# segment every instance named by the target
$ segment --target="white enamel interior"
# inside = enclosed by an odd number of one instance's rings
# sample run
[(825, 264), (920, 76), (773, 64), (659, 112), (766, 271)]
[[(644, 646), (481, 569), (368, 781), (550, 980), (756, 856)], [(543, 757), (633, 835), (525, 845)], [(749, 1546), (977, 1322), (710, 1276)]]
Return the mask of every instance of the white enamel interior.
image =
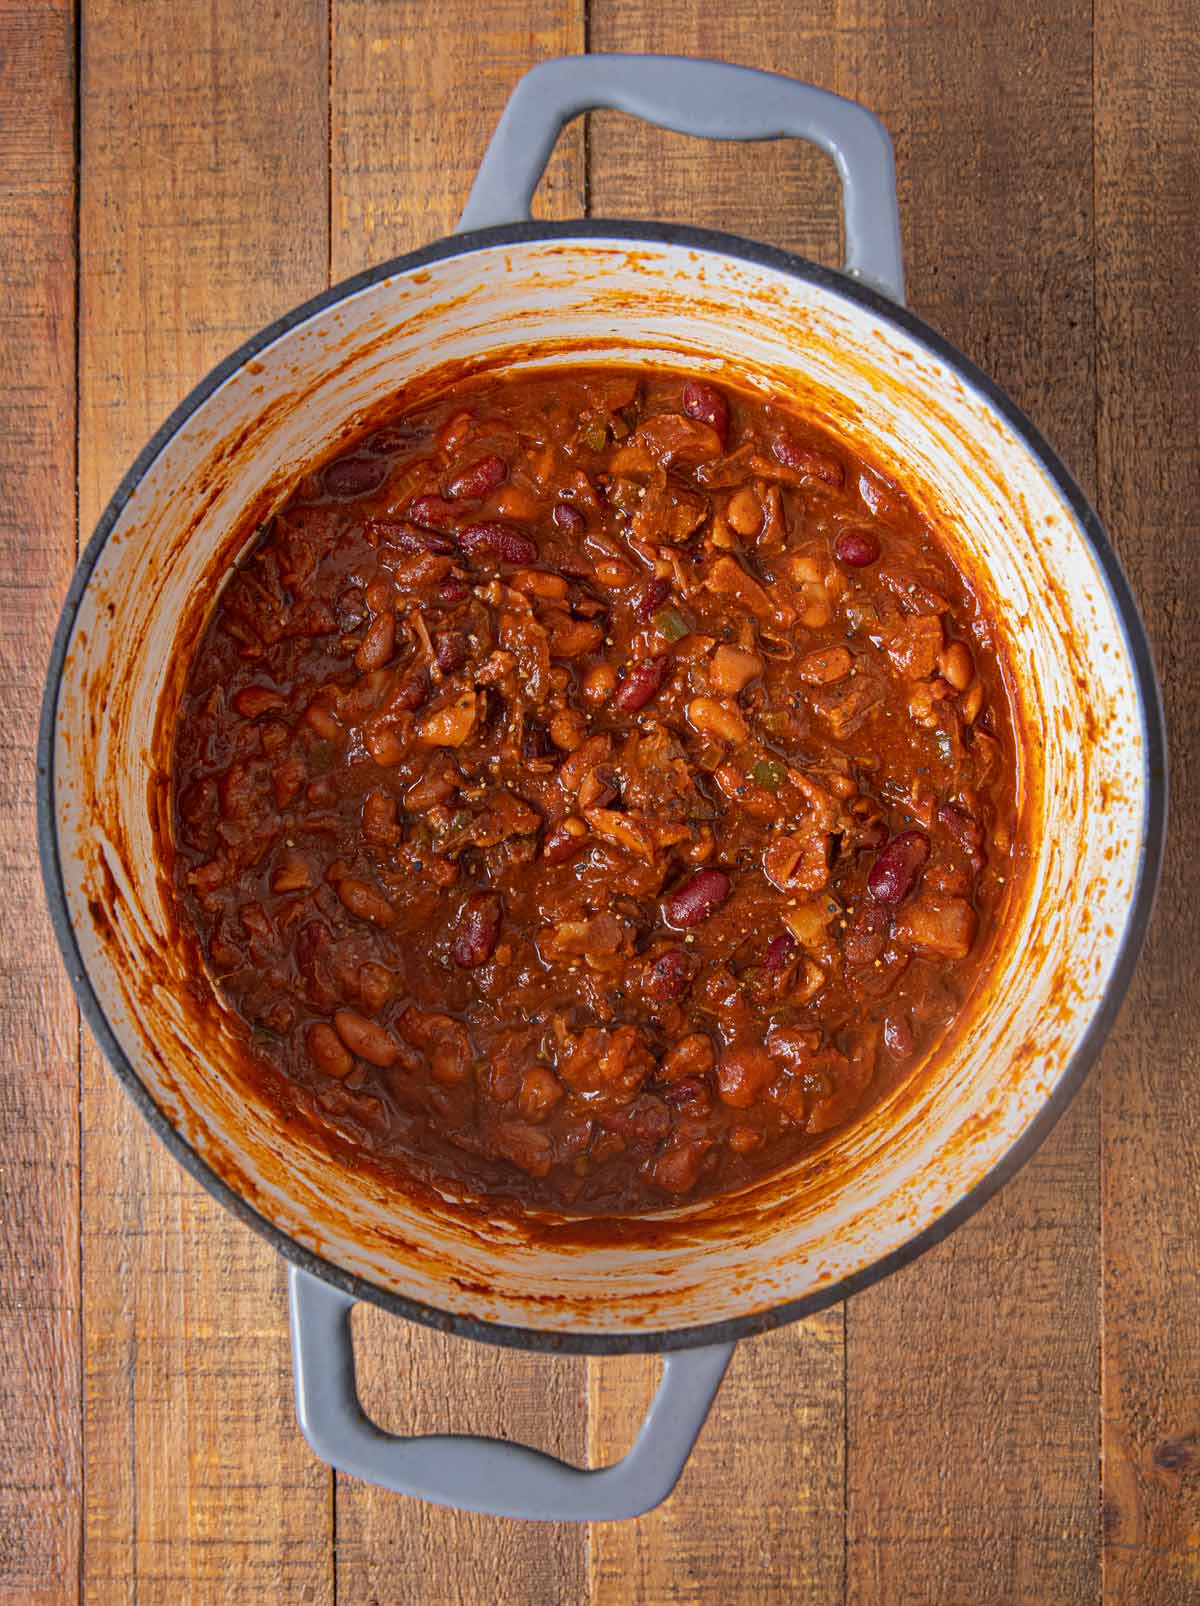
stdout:
[[(997, 411), (926, 348), (836, 292), (713, 251), (581, 238), (474, 251), (368, 287), (290, 330), (217, 389), (165, 445), (122, 511), (79, 609), (60, 696), (55, 765), (57, 821), (69, 903), (88, 976), (125, 1054), (168, 1119), (223, 1176), (289, 1237), (375, 1284), (448, 1312), (529, 1328), (624, 1334), (722, 1321), (807, 1295), (879, 1260), (940, 1216), (996, 1165), (1043, 1107), (1104, 994), (1130, 908), (1147, 805), (1134, 674), (1110, 595), (1068, 504)], [(230, 538), (249, 505), (281, 500), (292, 472), (326, 447), (351, 418), (444, 362), (514, 355), (530, 361), (634, 360), (731, 370), (771, 388), (789, 387), (885, 465), (892, 463), (987, 586), (1004, 621), (1033, 742), (1042, 744), (1044, 771), (1027, 775), (1025, 805), (1032, 849), (1029, 890), (969, 1029), (951, 1055), (780, 1181), (737, 1199), (685, 1209), (617, 1249), (472, 1219), (410, 1202), (340, 1170), (245, 1093), (219, 1013), (189, 993), (155, 859), (151, 818), (166, 785), (151, 733), (178, 693), (176, 634), (197, 593), (210, 598), (231, 557)]]

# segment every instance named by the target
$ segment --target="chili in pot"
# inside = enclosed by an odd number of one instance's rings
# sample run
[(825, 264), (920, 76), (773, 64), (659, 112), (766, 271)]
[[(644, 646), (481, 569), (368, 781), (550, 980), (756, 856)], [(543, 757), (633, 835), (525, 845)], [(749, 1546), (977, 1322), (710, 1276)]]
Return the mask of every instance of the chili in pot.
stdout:
[(265, 1088), (381, 1165), (504, 1200), (579, 1212), (639, 1212), (735, 1188), (781, 1166), (861, 1110), (942, 1043), (981, 975), (1022, 854), (1016, 836), (1020, 743), (988, 610), (930, 521), (889, 476), (783, 399), (660, 369), (581, 368), (468, 380), (419, 410), (396, 408), (342, 455), (305, 475), (225, 587), (191, 666), (177, 730), (173, 782), (177, 893), (220, 991), (242, 1022)]

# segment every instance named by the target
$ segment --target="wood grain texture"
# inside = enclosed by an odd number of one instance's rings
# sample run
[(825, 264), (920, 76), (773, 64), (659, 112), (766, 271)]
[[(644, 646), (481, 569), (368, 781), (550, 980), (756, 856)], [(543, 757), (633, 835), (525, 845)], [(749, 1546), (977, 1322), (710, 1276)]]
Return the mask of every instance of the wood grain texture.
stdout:
[[(483, 10), (464, 0), (435, 4), (430, 0), (334, 0), (332, 42), (331, 276), (335, 280), (453, 231), (490, 133), (517, 78), (539, 59), (583, 49), (583, 0), (558, 0), (533, 8), (522, 0), (504, 0)], [(339, 1476), (337, 1483), (337, 1585), (339, 1602), (410, 1601), (546, 1606), (584, 1598), (585, 1531), (568, 1525), (521, 1524), (428, 1507)], [(396, 1432), (471, 1431), (513, 1437), (582, 1462), (587, 1434), (584, 1362), (524, 1355), (448, 1339), (364, 1307), (355, 1316), (360, 1387), (368, 1412), (384, 1427)], [(540, 193), (541, 208), (552, 217), (583, 213), (583, 130), (577, 127), (563, 138)]]
[(35, 744), (43, 675), (60, 600), (75, 552), (75, 81), (73, 4), (0, 5), (0, 405), (0, 697), (5, 713), (0, 741), (0, 862), (6, 891), (0, 950), (0, 1356), (0, 1598), (48, 1602), (78, 1567), (82, 1486), (79, 1360), (79, 1019), (57, 953), (41, 893), (35, 846)]
[[(625, 1606), (626, 1602), (670, 1603), (719, 1602), (724, 1606), (767, 1601), (819, 1605), (843, 1599), (844, 1414), (844, 1327), (841, 1306), (739, 1347), (681, 1483), (667, 1503), (635, 1522), (591, 1525), (588, 1599), (597, 1606)], [(590, 1362), (590, 1427), (593, 1464), (612, 1459), (630, 1444), (657, 1382), (661, 1362), (651, 1357)]]
[(1157, 0), (1140, 11), (1136, 33), (1111, 0), (1096, 9), (1096, 254), (1101, 510), (1138, 592), (1154, 638), (1171, 736), (1172, 828), (1154, 927), (1121, 1029), (1106, 1056), (1102, 1092), (1104, 1247), (1104, 1599), (1152, 1606), (1182, 1606), (1200, 1599), (1200, 1154), (1200, 997), (1194, 961), (1198, 883), (1194, 847), (1200, 823), (1200, 715), (1194, 642), (1200, 602), (1194, 515), (1199, 504), (1200, 331), (1196, 315), (1200, 172), (1195, 130), (1200, 111), (1200, 36), (1194, 7), (1181, 0)]
[[(296, 1431), (290, 1396), (283, 1272), (278, 1258), (199, 1189), (159, 1147), (93, 1048), (84, 1059), (84, 1247), (87, 1463), (85, 1593), (96, 1600), (146, 1602), (288, 1600), (319, 1602), (332, 1599), (331, 1473), (314, 1460)], [(271, 4), (93, 0), (84, 13), (81, 252), (81, 522), (86, 532), (135, 451), (187, 389), (241, 338), (324, 283), (327, 264), (326, 10), (321, 0), (276, 0)]]
[[(591, 1532), (590, 1569), (593, 1600), (614, 1606), (621, 1602), (746, 1601), (826, 1602), (841, 1599), (844, 1567), (845, 1400), (842, 1309), (741, 1347), (677, 1492), (665, 1506), (635, 1523), (598, 1525)], [(725, 146), (662, 132), (614, 113), (591, 118), (589, 184), (595, 215), (654, 218), (718, 228), (836, 263), (841, 257), (840, 200), (832, 167), (816, 150), (794, 141)], [(590, 37), (592, 49), (670, 52), (722, 58), (821, 81), (833, 56), (835, 13), (832, 4), (769, 9), (749, 0), (702, 8), (682, 0), (592, 0)], [(633, 1439), (659, 1366), (656, 1361), (589, 1362), (593, 1460), (609, 1459)]]
[[(976, 1218), (914, 1266), (850, 1302), (848, 1313), (848, 1598), (857, 1601), (1091, 1602), (1099, 1588), (1097, 1395), (1099, 1366), (1097, 1096), (1093, 1080), (1033, 1163)], [(1044, 0), (1035, 8), (1005, 0), (949, 27), (944, 9), (928, 0), (862, 0), (845, 8), (834, 86), (873, 105), (896, 137), (910, 304), (991, 373), (1040, 422), (1089, 490), (1094, 482), (1090, 6), (1087, 0)]]

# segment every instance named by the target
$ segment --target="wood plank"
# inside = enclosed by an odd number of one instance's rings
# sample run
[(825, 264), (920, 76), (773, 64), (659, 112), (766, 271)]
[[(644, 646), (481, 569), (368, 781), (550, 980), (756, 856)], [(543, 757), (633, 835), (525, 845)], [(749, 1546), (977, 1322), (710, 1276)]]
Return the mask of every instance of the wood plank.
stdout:
[[(1098, 1590), (1097, 1482), (1098, 1262), (1097, 1094), (1094, 1080), (1036, 1160), (981, 1215), (913, 1267), (851, 1302), (848, 1315), (848, 1597), (854, 1600), (1092, 1601)], [(954, 27), (930, 0), (858, 0), (844, 7), (835, 86), (874, 105), (896, 137), (911, 303), (1009, 389), (1054, 439), (1088, 488), (1094, 480), (1091, 270), (1091, 12), (1088, 0), (1045, 0), (1035, 9), (1007, 0)]]
[[(87, 1468), (85, 1593), (103, 1601), (330, 1600), (333, 1596), (331, 1475), (311, 1455), (294, 1425), (283, 1272), (279, 1259), (189, 1180), (153, 1139), (93, 1047), (88, 1049), (84, 1090), (84, 1244)], [(268, 10), (226, 0), (147, 1), (91, 0), (84, 12), (80, 518), (85, 532), (145, 436), (211, 364), (254, 329), (324, 283), (327, 265), (327, 14), (323, 0), (280, 0)]]
[(51, 932), (38, 873), (35, 839), (34, 753), (43, 677), (61, 596), (74, 559), (75, 483), (76, 188), (74, 6), (66, 0), (36, 7), (0, 4), (0, 213), (6, 221), (0, 237), (0, 535), (0, 698), (7, 713), (0, 750), (0, 861), (7, 895), (0, 931), (0, 1139), (4, 1231), (0, 1238), (0, 1417), (4, 1424), (4, 1452), (0, 1460), (0, 1597), (31, 1602), (52, 1600), (78, 1567), (82, 1486), (80, 1395), (78, 1016)]
[[(840, 1309), (745, 1346), (739, 1351), (679, 1488), (665, 1506), (635, 1523), (598, 1525), (592, 1529), (589, 1571), (595, 1601), (828, 1601), (841, 1598), (844, 1560), (844, 1456), (843, 1317)], [(747, 146), (715, 144), (657, 130), (606, 112), (591, 118), (589, 179), (593, 214), (692, 222), (775, 244), (828, 263), (841, 260), (841, 236), (837, 186), (831, 165), (814, 149), (792, 141)], [(590, 39), (593, 49), (673, 52), (722, 58), (820, 80), (832, 56), (835, 9), (830, 0), (796, 11), (737, 0), (715, 7), (696, 7), (687, 0), (592, 0)], [(659, 1367), (657, 1361), (590, 1362), (592, 1461), (610, 1460), (633, 1440)]]
[[(844, 1464), (843, 1438), (844, 1312), (840, 1306), (738, 1348), (709, 1419), (674, 1494), (661, 1507), (634, 1522), (592, 1525), (589, 1564), (590, 1598), (598, 1606), (624, 1606), (625, 1602), (675, 1603), (711, 1601), (730, 1606), (765, 1601), (824, 1605), (842, 1599)], [(632, 1441), (657, 1383), (660, 1361), (647, 1357), (591, 1362), (589, 1422), (593, 1465), (616, 1459)]]
[(1200, 1599), (1200, 1272), (1200, 1156), (1194, 1139), (1200, 1119), (1200, 991), (1192, 958), (1196, 926), (1193, 845), (1200, 822), (1195, 756), (1200, 750), (1200, 684), (1193, 641), (1200, 602), (1194, 551), (1200, 472), (1195, 429), (1200, 393), (1194, 288), (1200, 243), (1200, 162), (1194, 133), (1200, 110), (1200, 64), (1194, 7), (1181, 0), (1155, 0), (1137, 13), (1136, 30), (1111, 0), (1096, 8), (1096, 203), (1100, 509), (1134, 583), (1153, 637), (1165, 692), (1174, 771), (1172, 828), (1154, 928), (1121, 1030), (1107, 1057), (1102, 1087), (1104, 1363), (1103, 1370), (1104, 1599), (1177, 1606)]
[[(332, 52), (332, 275), (334, 279), (453, 231), (487, 140), (516, 78), (539, 59), (583, 48), (583, 0), (558, 0), (534, 8), (524, 0), (502, 0), (482, 11), (465, 0), (335, 0)], [(434, 1602), (517, 1602), (527, 1606), (583, 1599), (585, 1534), (578, 1528), (511, 1523), (421, 1505), (339, 1476), (337, 1491), (337, 1578), (340, 1603), (402, 1598)], [(365, 1404), (382, 1426), (396, 1432), (475, 1431), (518, 1438), (580, 1461), (585, 1451), (585, 1369), (582, 1361), (525, 1355), (444, 1338), (363, 1307), (356, 1316), (358, 1369)], [(583, 130), (575, 128), (562, 142), (539, 195), (548, 216), (578, 216), (583, 206)]]

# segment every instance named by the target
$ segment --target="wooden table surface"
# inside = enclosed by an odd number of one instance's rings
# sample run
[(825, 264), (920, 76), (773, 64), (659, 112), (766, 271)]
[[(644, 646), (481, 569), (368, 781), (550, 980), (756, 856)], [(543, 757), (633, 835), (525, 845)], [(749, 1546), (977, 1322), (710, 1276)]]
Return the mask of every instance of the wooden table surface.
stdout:
[[(1200, 1602), (1200, 1105), (1196, 787), (1200, 352), (1200, 21), (1189, 0), (807, 0), (83, 0), (0, 0), (0, 845), (7, 899), (0, 931), (0, 1600), (163, 1602), (987, 1602)], [(1094, 496), (1141, 596), (1163, 672), (1175, 767), (1172, 844), (1148, 953), (1101, 1066), (1035, 1161), (967, 1226), (907, 1270), (815, 1319), (742, 1346), (678, 1493), (641, 1522), (580, 1528), (514, 1524), (428, 1508), (334, 1475), (308, 1452), (293, 1419), (282, 1262), (184, 1175), (152, 1138), (79, 1023), (44, 912), (33, 838), (33, 735), (53, 625), (77, 551), (133, 454), (206, 369), (266, 320), (363, 266), (450, 232), (509, 87), (537, 59), (588, 49), (694, 52), (774, 68), (862, 99), (884, 116), (896, 141), (911, 304), (1025, 404)], [(611, 1458), (629, 1442), (657, 1371), (651, 1360), (548, 1360), (452, 1341), (365, 1310), (356, 1319), (365, 1398), (385, 1427), (514, 1433), (573, 1457)], [(836, 261), (839, 223), (832, 170), (796, 144), (716, 148), (603, 115), (565, 135), (539, 199), (544, 214), (655, 217), (709, 224)]]

